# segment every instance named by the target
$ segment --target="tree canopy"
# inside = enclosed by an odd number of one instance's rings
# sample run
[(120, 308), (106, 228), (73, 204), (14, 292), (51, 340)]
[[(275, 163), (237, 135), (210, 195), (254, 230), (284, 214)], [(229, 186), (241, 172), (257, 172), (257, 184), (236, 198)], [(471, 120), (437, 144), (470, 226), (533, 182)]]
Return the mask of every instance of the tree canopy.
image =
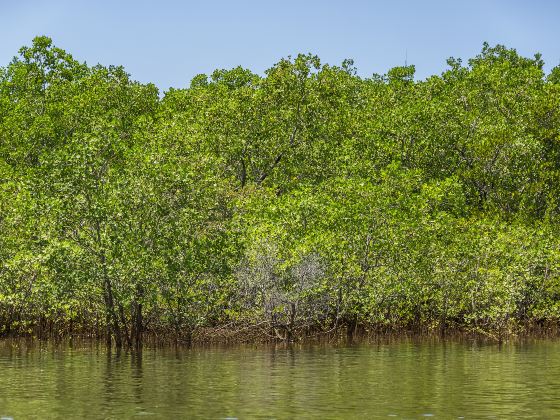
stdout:
[(134, 82), (122, 67), (81, 64), (46, 37), (37, 37), (0, 71), (0, 334), (85, 334), (103, 337), (119, 346), (138, 344), (146, 332), (188, 340), (227, 326), (258, 326), (267, 335), (289, 339), (305, 333), (359, 328), (441, 330), (452, 328), (497, 333), (556, 323), (560, 320), (560, 68), (545, 74), (541, 57), (523, 58), (514, 49), (484, 44), (481, 53), (466, 63), (450, 57), (447, 71), (420, 81), (414, 79), (414, 66), (395, 67), (386, 74), (360, 78), (350, 59), (334, 67), (307, 53), (282, 59), (261, 76), (241, 67), (196, 76), (187, 89), (172, 89), (160, 96), (156, 86)]

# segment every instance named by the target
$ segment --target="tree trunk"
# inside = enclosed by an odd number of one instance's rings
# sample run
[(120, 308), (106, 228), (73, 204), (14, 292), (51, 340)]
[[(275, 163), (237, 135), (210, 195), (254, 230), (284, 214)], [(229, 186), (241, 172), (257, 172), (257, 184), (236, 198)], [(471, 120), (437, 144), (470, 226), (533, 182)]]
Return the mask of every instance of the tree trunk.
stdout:
[(114, 336), (116, 348), (122, 347), (122, 338), (121, 336), (118, 318), (115, 310), (114, 299), (112, 289), (112, 285), (107, 272), (104, 255), (102, 255), (102, 261), (103, 269), (106, 312), (107, 332), (107, 345), (111, 347), (111, 336)]
[(135, 309), (134, 310), (133, 333), (133, 338), (135, 346), (138, 350), (142, 345), (143, 322), (142, 305), (141, 303), (135, 302), (134, 305)]
[(134, 341), (134, 345), (138, 350), (142, 345), (143, 322), (142, 303), (141, 304), (144, 294), (144, 290), (142, 286), (138, 282), (136, 285), (135, 295), (132, 307), (133, 307), (132, 332), (132, 338)]
[(286, 337), (286, 341), (292, 341), (293, 339), (293, 332), (295, 325), (295, 321), (297, 309), (296, 303), (292, 302), (291, 301), (290, 307), (291, 305), (290, 320), (287, 331)]
[(131, 334), (130, 334), (128, 329), (128, 325), (124, 312), (124, 307), (120, 304), (118, 305), (120, 318), (122, 326), (122, 327), (126, 341), (128, 347), (130, 348), (132, 347), (132, 343)]

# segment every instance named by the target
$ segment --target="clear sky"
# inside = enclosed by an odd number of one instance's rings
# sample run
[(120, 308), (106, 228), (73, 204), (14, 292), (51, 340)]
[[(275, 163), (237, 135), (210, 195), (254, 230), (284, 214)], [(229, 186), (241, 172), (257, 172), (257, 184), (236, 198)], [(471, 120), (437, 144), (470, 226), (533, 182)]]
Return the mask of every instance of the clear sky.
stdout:
[(407, 56), (408, 63), (416, 65), (418, 80), (440, 72), (446, 68), (445, 60), (450, 56), (468, 58), (478, 54), (485, 40), (492, 44), (500, 43), (517, 49), (521, 54), (531, 56), (536, 52), (542, 53), (548, 69), (560, 63), (560, 0), (465, 0), (461, 1), (429, 0), (420, 1), (390, 0), (381, 1), (279, 0), (274, 1), (230, 0), (185, 1), (173, 0), (146, 1), (142, 0), (0, 0), (0, 65), (6, 65), (22, 45), (29, 45), (35, 35), (50, 35), (56, 45), (70, 52), (74, 57), (91, 65), (99, 63), (124, 65), (133, 78), (143, 82), (153, 82), (163, 90), (172, 87), (186, 87), (195, 74), (212, 72), (215, 68), (231, 68), (239, 65), (260, 73), (283, 57), (309, 51), (320, 56), (323, 62), (339, 64), (346, 58), (353, 58), (361, 76), (385, 72), (393, 66), (403, 65)]

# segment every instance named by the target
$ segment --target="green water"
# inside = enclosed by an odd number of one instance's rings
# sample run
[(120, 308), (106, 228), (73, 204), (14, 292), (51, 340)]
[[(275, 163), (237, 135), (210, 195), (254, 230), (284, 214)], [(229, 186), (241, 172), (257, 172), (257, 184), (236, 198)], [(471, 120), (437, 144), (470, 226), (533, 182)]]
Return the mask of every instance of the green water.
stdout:
[(560, 341), (549, 340), (500, 345), (457, 342), (401, 340), (388, 343), (367, 343), (351, 346), (293, 346), (179, 349), (144, 349), (141, 354), (115, 353), (90, 345), (74, 346), (30, 345), (19, 342), (0, 342), (0, 416), (16, 419), (33, 418), (127, 418), (137, 416), (156, 418), (398, 418), (560, 418)]

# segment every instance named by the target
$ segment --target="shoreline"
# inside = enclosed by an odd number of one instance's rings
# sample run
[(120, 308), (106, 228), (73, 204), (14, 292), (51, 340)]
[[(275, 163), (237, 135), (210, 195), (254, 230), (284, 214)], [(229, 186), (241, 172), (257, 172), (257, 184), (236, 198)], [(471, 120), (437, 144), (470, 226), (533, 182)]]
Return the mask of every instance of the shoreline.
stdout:
[(560, 337), (560, 324), (553, 322), (543, 325), (525, 325), (514, 330), (501, 331), (470, 328), (449, 328), (442, 333), (438, 328), (404, 328), (361, 325), (351, 331), (344, 325), (332, 330), (323, 331), (319, 329), (293, 332), (291, 340), (272, 335), (270, 331), (264, 331), (258, 324), (236, 328), (212, 327), (200, 328), (188, 333), (178, 336), (168, 332), (145, 332), (142, 341), (139, 345), (128, 345), (116, 346), (114, 342), (108, 347), (106, 336), (80, 332), (68, 334), (12, 334), (0, 336), (0, 342), (21, 341), (36, 343), (51, 343), (58, 344), (79, 342), (94, 343), (98, 346), (110, 349), (119, 349), (132, 350), (140, 348), (163, 347), (171, 346), (199, 348), (209, 346), (233, 346), (242, 345), (259, 346), (280, 345), (309, 345), (318, 344), (337, 345), (344, 344), (348, 345), (375, 342), (388, 342), (406, 340), (462, 341), (466, 340), (484, 343), (514, 343), (526, 340), (555, 339)]

